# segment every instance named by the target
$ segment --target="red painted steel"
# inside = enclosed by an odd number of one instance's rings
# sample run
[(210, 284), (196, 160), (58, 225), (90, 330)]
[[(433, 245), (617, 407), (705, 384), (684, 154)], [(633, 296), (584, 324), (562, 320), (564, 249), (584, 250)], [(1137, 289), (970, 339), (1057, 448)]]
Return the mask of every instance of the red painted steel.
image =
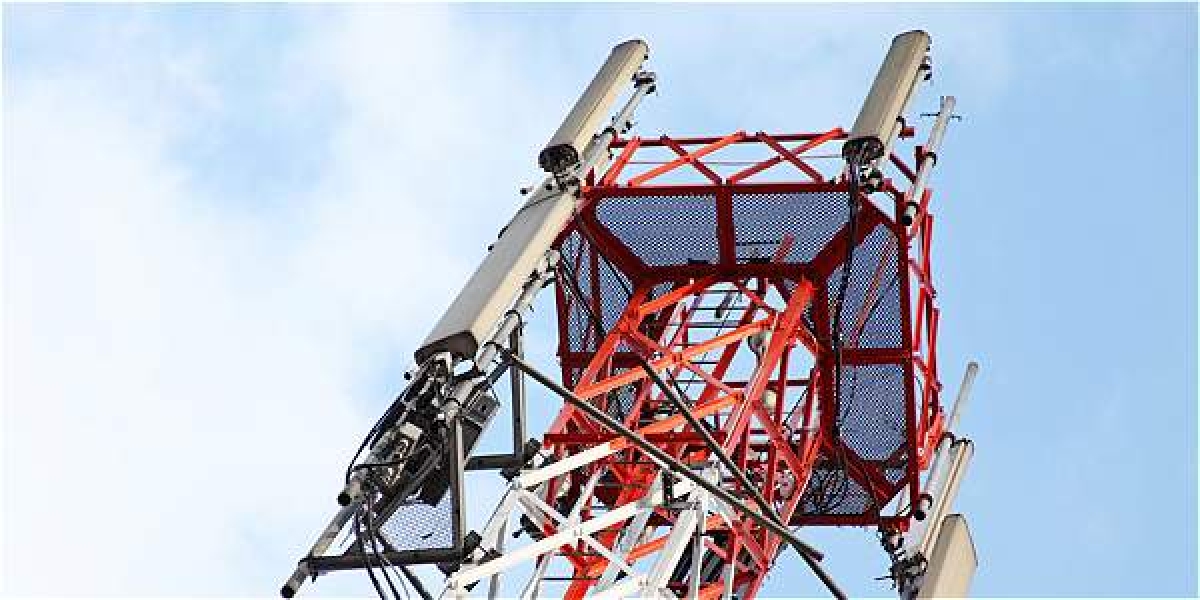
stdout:
[[(799, 134), (735, 133), (720, 137), (625, 139), (612, 143), (617, 157), (583, 192), (578, 217), (559, 239), (563, 259), (556, 287), (563, 381), (576, 392), (686, 464), (703, 465), (712, 458), (706, 446), (639, 366), (638, 356), (667, 378), (785, 521), (797, 526), (859, 526), (908, 529), (907, 506), (921, 494), (919, 476), (943, 431), (936, 357), (937, 314), (930, 257), (933, 218), (929, 213), (930, 191), (923, 195), (915, 224), (906, 228), (893, 217), (906, 203), (914, 170), (895, 154), (889, 157), (902, 179), (887, 181), (885, 192), (861, 197), (851, 289), (843, 314), (842, 382), (836, 404), (830, 318), (848, 243), (843, 208), (849, 197), (839, 153), (844, 130)], [(544, 437), (544, 444), (560, 459), (609, 440), (623, 449), (588, 469), (606, 469), (599, 498), (609, 505), (631, 501), (646, 493), (660, 467), (567, 404)], [(719, 596), (729, 564), (739, 598), (753, 598), (782, 548), (780, 539), (744, 517), (728, 523), (714, 515), (708, 519), (705, 552), (720, 568), (699, 585), (701, 598)], [(576, 570), (565, 597), (585, 595), (609, 563), (582, 544), (560, 549)], [(665, 529), (634, 547), (629, 560), (653, 560), (677, 514), (659, 507), (652, 522)], [(547, 503), (577, 496), (590, 471), (547, 487)], [(750, 500), (733, 477), (726, 476), (722, 485)], [(688, 589), (683, 570), (672, 584), (679, 594)], [(604, 544), (615, 544), (616, 530), (596, 536)], [(638, 159), (656, 148), (661, 161)], [(735, 161), (720, 157), (733, 149), (742, 152)]]

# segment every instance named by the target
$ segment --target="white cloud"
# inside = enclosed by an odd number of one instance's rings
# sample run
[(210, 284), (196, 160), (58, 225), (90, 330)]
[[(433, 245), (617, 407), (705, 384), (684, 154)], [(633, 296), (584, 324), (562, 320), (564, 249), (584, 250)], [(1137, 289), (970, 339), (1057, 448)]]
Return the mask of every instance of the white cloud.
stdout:
[[(287, 511), (294, 490), (317, 487), (313, 472), (328, 473), (361, 420), (351, 410), (344, 367), (325, 354), (340, 341), (314, 333), (297, 312), (281, 308), (236, 278), (250, 245), (239, 223), (225, 223), (186, 188), (187, 172), (163, 159), (164, 135), (108, 102), (116, 91), (64, 79), (25, 82), (10, 89), (5, 104), (5, 179), (4, 552), (5, 590), (15, 593), (103, 594), (248, 591), (232, 582), (195, 572), (198, 564), (218, 573), (236, 568), (229, 550), (239, 544), (238, 519), (269, 510)], [(52, 557), (71, 554), (69, 579)]]
[[(517, 97), (502, 98), (494, 112), (475, 110), (477, 85), (495, 85), (509, 67), (502, 51), (480, 60), (439, 10), (341, 13), (314, 26), (279, 66), (299, 81), (297, 94), (336, 91), (341, 104), (331, 127), (330, 158), (307, 195), (294, 197), (275, 214), (254, 216), (198, 190), (194, 167), (174, 160), (187, 123), (177, 117), (184, 102), (199, 98), (197, 120), (231, 100), (234, 90), (214, 88), (215, 65), (196, 48), (162, 45), (114, 27), (103, 32), (127, 54), (128, 63), (82, 61), (54, 74), (32, 74), (8, 82), (5, 101), (4, 503), (4, 590), (16, 594), (271, 594), (332, 510), (339, 468), (385, 398), (361, 398), (365, 380), (400, 373), (420, 335), (462, 279), (517, 198), (512, 174), (531, 162), (530, 153), (494, 155), (494, 149), (526, 124), (505, 110), (539, 101)], [(368, 352), (378, 340), (400, 349), (381, 367)], [(70, 555), (70, 578), (50, 558)]]

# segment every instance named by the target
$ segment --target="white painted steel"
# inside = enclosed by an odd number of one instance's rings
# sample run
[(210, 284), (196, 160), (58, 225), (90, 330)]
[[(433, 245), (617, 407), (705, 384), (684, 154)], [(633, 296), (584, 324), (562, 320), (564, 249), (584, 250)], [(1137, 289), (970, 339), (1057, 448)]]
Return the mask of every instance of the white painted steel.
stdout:
[(689, 581), (689, 598), (695, 598), (699, 596), (701, 568), (705, 550), (703, 541), (705, 533), (705, 499), (701, 499), (694, 510), (697, 512), (697, 516), (694, 533), (691, 542), (692, 546), (691, 565), (691, 575)]
[(959, 514), (948, 514), (944, 518), (939, 530), (939, 534), (930, 554), (928, 566), (916, 597), (920, 599), (933, 598), (965, 598), (969, 593), (970, 585), (978, 565), (976, 550), (965, 518)]
[(947, 422), (946, 430), (953, 433), (957, 430), (958, 422), (964, 413), (969, 403), (971, 390), (980, 368), (977, 362), (972, 361), (968, 365), (962, 382), (949, 418)]
[[(491, 576), (489, 580), (488, 593), (489, 600), (497, 600), (500, 590), (500, 574), (496, 573)], [(492, 549), (501, 554), (504, 554), (505, 536), (507, 529), (507, 518), (501, 524), (500, 530)]]
[(864, 145), (875, 148), (874, 154), (864, 157), (869, 161), (877, 158), (890, 143), (892, 134), (896, 131), (896, 124), (909, 100), (915, 87), (931, 41), (930, 36), (924, 31), (917, 30), (900, 34), (895, 37), (851, 130), (847, 145)]
[[(657, 577), (662, 583), (656, 585), (650, 578), (638, 573), (625, 557), (638, 542), (655, 507), (672, 499), (665, 498), (660, 475), (651, 486), (648, 494), (640, 499), (612, 509), (585, 521), (580, 520), (584, 509), (590, 506), (602, 472), (593, 472), (568, 515), (564, 515), (548, 504), (541, 496), (547, 481), (559, 475), (547, 476), (546, 467), (523, 474), (514, 480), (502, 503), (485, 528), (482, 538), (496, 544), (495, 532), (502, 531), (500, 519), (506, 522), (517, 514), (513, 509), (520, 508), (520, 512), (540, 526), (550, 524), (557, 528), (557, 533), (520, 548), (510, 549), (485, 563), (466, 565), (447, 580), (443, 593), (444, 598), (454, 597), (455, 591), (482, 579), (489, 578), (489, 596), (498, 593), (501, 575), (521, 562), (537, 560), (538, 564), (522, 592), (521, 598), (535, 598), (539, 594), (549, 563), (561, 547), (582, 542), (609, 561), (607, 582), (617, 585), (597, 586), (593, 591), (595, 597), (624, 597), (625, 593), (648, 597), (664, 597), (665, 583), (674, 567), (677, 557), (667, 565), (662, 563), (662, 558), (655, 564), (666, 573)], [(628, 520), (619, 542), (611, 549), (600, 543), (592, 535)], [(685, 519), (683, 546), (676, 541), (668, 544), (668, 554), (675, 555), (680, 553), (695, 525), (694, 519)], [(704, 492), (686, 480), (673, 485), (678, 496), (696, 497)], [(575, 464), (576, 469), (586, 467), (589, 463)], [(535, 487), (538, 491), (527, 490), (523, 484)], [(617, 582), (616, 577), (622, 573), (626, 575)], [(644, 582), (628, 588), (635, 581)]]
[(603, 590), (597, 590), (592, 597), (595, 600), (606, 600), (628, 598), (636, 593), (637, 597), (641, 597), (646, 586), (646, 575), (637, 575), (632, 577), (627, 577), (621, 580), (618, 584)]
[[(611, 105), (611, 99), (595, 106), (604, 108), (596, 117), (589, 116), (580, 123), (593, 123), (587, 139), (577, 149), (583, 153), (571, 177), (561, 172), (546, 178), (503, 230), (488, 254), (435, 326), (415, 355), (418, 363), (439, 352), (449, 352), (459, 361), (476, 355), (482, 341), (497, 325), (520, 287), (573, 215), (577, 200), (578, 180), (608, 157), (608, 144), (617, 137), (617, 132), (631, 126), (635, 108), (655, 84), (653, 75), (636, 82), (633, 94), (605, 132), (592, 139), (601, 118)], [(636, 64), (632, 71), (624, 66), (610, 68), (614, 77), (629, 71), (629, 78), (636, 70)], [(621, 52), (622, 56), (634, 51), (627, 48)], [(591, 85), (581, 101), (589, 97)]]
[[(642, 501), (644, 510), (633, 519), (629, 526), (623, 529), (614, 547), (618, 555), (625, 556), (641, 541), (645, 534), (646, 527), (650, 517), (654, 513), (649, 509), (653, 506), (643, 497)], [(606, 569), (597, 583), (596, 588), (597, 592), (604, 590), (613, 585), (618, 575), (623, 570), (623, 565), (612, 563)], [(658, 473), (650, 487), (649, 496), (652, 497), (656, 494), (661, 494), (662, 473)]]
[(623, 86), (628, 85), (648, 57), (649, 46), (643, 40), (630, 40), (616, 46), (555, 133), (539, 155), (539, 167), (552, 174), (560, 175), (580, 163), (586, 145), (593, 139), (602, 121), (608, 114)]
[[(647, 582), (647, 590), (668, 592), (667, 585), (695, 532), (698, 522), (702, 522), (706, 513), (705, 507), (710, 494), (702, 488), (697, 487), (687, 494), (688, 509), (681, 511), (675, 522), (664, 547), (659, 551), (657, 560), (649, 575)], [(705, 479), (715, 483), (718, 479), (717, 467), (709, 465), (702, 474)]]
[(513, 485), (517, 487), (529, 487), (549, 480), (613, 454), (617, 451), (610, 443), (600, 444), (582, 452), (568, 456), (556, 462), (539, 469), (523, 472), (513, 480)]
[(927, 537), (927, 531), (933, 524), (933, 510), (936, 506), (937, 498), (941, 495), (948, 471), (953, 435), (969, 403), (970, 394), (979, 370), (979, 364), (973, 361), (968, 364), (958, 391), (955, 402), (946, 421), (944, 428), (945, 432), (936, 449), (926, 480), (924, 490), (930, 497), (930, 508), (924, 521), (914, 521), (908, 533), (907, 539), (915, 543), (907, 545), (914, 553), (916, 547), (923, 544), (923, 540)]
[(496, 327), (559, 233), (572, 217), (577, 200), (572, 189), (560, 189), (547, 180), (519, 210), (505, 228), (480, 265), (434, 327), (415, 354), (418, 363), (439, 352), (449, 352), (458, 360), (474, 357), (483, 341)]
[(937, 538), (943, 516), (949, 512), (973, 455), (974, 444), (969, 440), (961, 439), (954, 444), (951, 449), (951, 462), (948, 470), (944, 487), (938, 495), (934, 497), (928, 528), (920, 542), (919, 550), (924, 556), (928, 557), (934, 542)]
[(640, 508), (634, 503), (630, 503), (616, 508), (597, 517), (583, 522), (574, 528), (551, 535), (522, 548), (516, 549), (483, 564), (462, 570), (449, 578), (448, 582), (451, 586), (459, 584), (464, 585), (510, 568), (523, 561), (551, 553), (559, 547), (577, 542), (581, 536), (590, 535), (621, 522), (632, 517)]
[[(956, 100), (954, 96), (944, 96), (927, 141), (923, 147), (925, 154), (918, 168), (914, 182), (908, 194), (909, 200), (904, 209), (904, 215), (911, 221), (915, 217), (930, 175), (937, 161), (937, 154), (949, 122), (952, 116)], [(978, 366), (975, 362), (968, 366), (969, 373), (973, 365), (977, 372)]]

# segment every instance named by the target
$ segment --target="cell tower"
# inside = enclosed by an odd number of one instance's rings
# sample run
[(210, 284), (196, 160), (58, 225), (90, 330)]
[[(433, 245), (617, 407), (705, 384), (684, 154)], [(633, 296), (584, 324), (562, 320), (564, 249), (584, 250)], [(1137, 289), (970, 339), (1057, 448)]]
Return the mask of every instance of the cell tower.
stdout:
[[(904, 118), (916, 89), (931, 75), (928, 34), (913, 30), (895, 38), (852, 128), (800, 133), (736, 132), (708, 137), (628, 137), (637, 107), (657, 85), (656, 74), (643, 69), (649, 46), (638, 39), (618, 45), (538, 158), (548, 177), (533, 190), (415, 356), (409, 383), (368, 434), (346, 474), (338, 512), (282, 589), (290, 598), (307, 578), (339, 570), (364, 569), (382, 595), (395, 595), (398, 576), (429, 596), (407, 566), (436, 563), (446, 575), (443, 598), (512, 595), (528, 598), (754, 598), (782, 551), (794, 550), (836, 598), (846, 596), (821, 565), (823, 555), (799, 537), (805, 526), (854, 526), (877, 529), (901, 597), (964, 596), (977, 563), (964, 519), (948, 512), (973, 451), (970, 441), (953, 436), (978, 366), (970, 364), (952, 412), (943, 408), (936, 350), (939, 316), (932, 277), (931, 173), (955, 100), (944, 96), (923, 144)], [(556, 300), (560, 374), (544, 374), (525, 360), (523, 330), (534, 296), (551, 286)], [(465, 470), (498, 470), (508, 486), (492, 516), (475, 531), (467, 524)], [(539, 439), (526, 439), (526, 385), (533, 382), (563, 400), (562, 410)], [(507, 455), (477, 455), (472, 450), (504, 400), (510, 404), (513, 450)]]

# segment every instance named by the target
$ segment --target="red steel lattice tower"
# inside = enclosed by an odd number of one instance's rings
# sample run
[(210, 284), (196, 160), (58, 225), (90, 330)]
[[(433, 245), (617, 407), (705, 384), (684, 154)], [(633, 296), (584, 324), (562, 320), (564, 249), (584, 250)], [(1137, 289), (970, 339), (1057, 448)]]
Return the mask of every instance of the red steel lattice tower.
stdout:
[[(915, 175), (912, 167), (895, 154), (890, 158), (903, 179), (886, 179), (875, 195), (860, 193), (852, 266), (845, 293), (840, 399), (834, 400), (835, 359), (830, 330), (850, 238), (848, 182), (841, 172), (823, 174), (813, 156), (837, 147), (846, 134), (837, 128), (822, 133), (777, 135), (739, 132), (719, 138), (634, 138), (613, 143), (618, 156), (610, 168), (585, 188), (579, 215), (560, 241), (561, 258), (557, 288), (562, 378), (574, 391), (689, 466), (714, 460), (701, 435), (673, 407), (665, 393), (675, 391), (782, 518), (791, 525), (851, 525), (907, 529), (907, 519), (884, 511), (898, 497), (915, 506), (920, 494), (919, 476), (941, 434), (935, 347), (938, 313), (933, 301), (929, 248), (933, 223), (927, 191), (913, 226), (903, 226), (891, 214), (903, 214)], [(736, 515), (728, 523), (710, 516), (703, 554), (709, 572), (734, 571), (732, 585), (743, 599), (755, 595), (784, 541), (746, 517)], [(592, 473), (604, 472), (593, 494), (607, 508), (643, 497), (661, 467), (630, 447), (579, 468), (545, 491), (547, 497), (575, 501)], [(571, 405), (565, 405), (545, 437), (545, 445), (561, 461), (614, 436)], [(577, 576), (565, 597), (582, 597), (610, 562), (581, 546), (577, 555), (566, 551)], [(719, 170), (721, 150), (737, 145), (766, 149), (774, 155), (725, 175)], [(641, 155), (654, 148), (668, 148), (678, 156), (647, 170), (636, 168)], [(629, 554), (640, 559), (653, 555), (663, 537), (651, 537), (635, 545)], [(702, 598), (719, 593), (725, 582), (713, 575), (699, 587)], [(727, 474), (720, 483), (752, 504), (752, 494)], [(671, 391), (657, 387), (639, 361), (645, 361), (671, 385)], [(668, 507), (654, 513), (653, 524), (673, 524), (677, 517)], [(681, 171), (692, 171), (701, 181), (658, 183)], [(682, 575), (670, 583), (683, 592), (689, 584)]]
[[(942, 408), (936, 349), (939, 318), (932, 275), (933, 192), (927, 181), (955, 101), (944, 97), (923, 144), (901, 117), (921, 79), (928, 76), (928, 34), (912, 31), (896, 38), (853, 128), (801, 133), (736, 132), (713, 137), (626, 137), (636, 105), (654, 88), (656, 77), (640, 68), (647, 46), (636, 40), (619, 45), (539, 159), (550, 177), (536, 189), (420, 350), (413, 381), (364, 441), (365, 459), (351, 463), (339, 512), (282, 591), (289, 596), (307, 576), (329, 571), (436, 562), (448, 574), (444, 596), (465, 598), (485, 579), (494, 598), (504, 576), (523, 576), (522, 597), (754, 598), (781, 552), (792, 546), (836, 596), (844, 595), (819, 565), (820, 553), (800, 541), (794, 530), (808, 526), (852, 526), (878, 529), (902, 596), (918, 595), (935, 544), (960, 552), (965, 526), (940, 524), (971, 453), (969, 441), (952, 439), (955, 418)], [(541, 373), (521, 357), (521, 324), (535, 294), (554, 281), (561, 381)], [(501, 468), (510, 485), (481, 532), (466, 534), (463, 470)], [(472, 448), (498, 405), (494, 385), (507, 368), (512, 374), (514, 453), (472, 457)], [(566, 401), (541, 439), (522, 447), (525, 375), (548, 387)], [(621, 83), (633, 79), (636, 91), (609, 127), (593, 135)], [(965, 583), (931, 565), (932, 589), (966, 591)], [(348, 528), (357, 536), (341, 555), (326, 554), (335, 536)], [(445, 542), (426, 543), (425, 528)]]

